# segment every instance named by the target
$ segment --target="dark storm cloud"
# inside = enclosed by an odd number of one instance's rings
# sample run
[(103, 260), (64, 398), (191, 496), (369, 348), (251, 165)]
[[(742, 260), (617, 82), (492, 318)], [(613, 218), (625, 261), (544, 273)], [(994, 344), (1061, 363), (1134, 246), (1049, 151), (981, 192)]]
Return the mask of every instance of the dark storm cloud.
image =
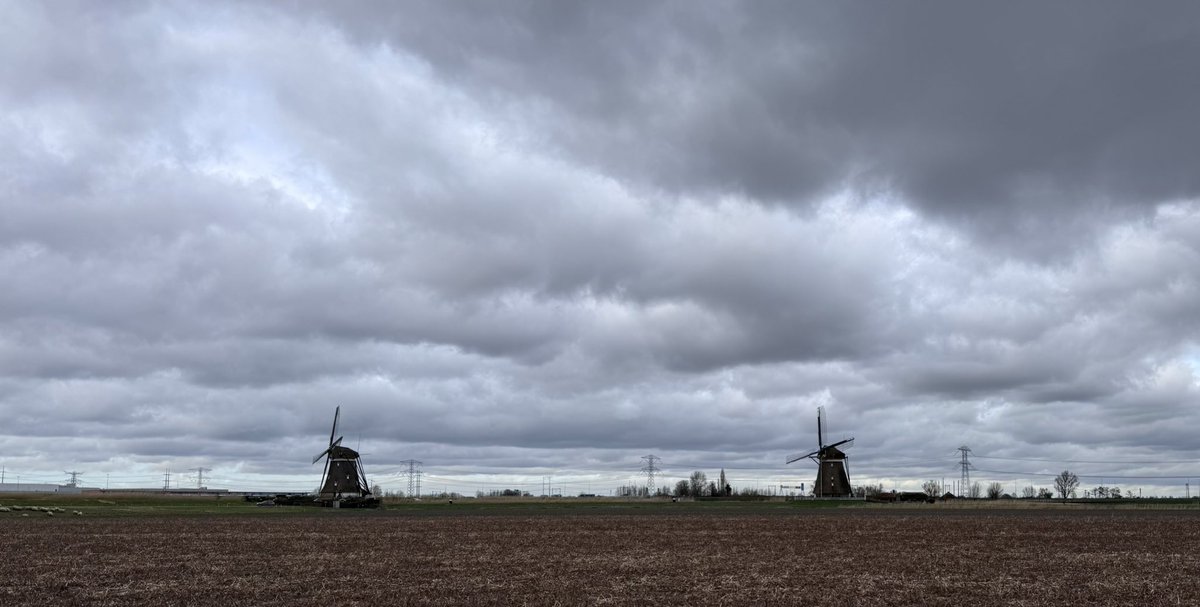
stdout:
[[(1194, 108), (1200, 105), (1200, 82), (1189, 60), (1200, 53), (1197, 9), (1192, 3), (1157, 3), (1150, 7), (1108, 2), (1008, 3), (973, 6), (960, 3), (723, 3), (698, 10), (687, 2), (575, 8), (551, 2), (484, 6), (415, 2), (382, 18), (376, 9), (330, 16), (367, 44), (384, 42), (413, 53), (487, 98), (515, 105), (577, 158), (650, 187), (682, 192), (738, 192), (756, 199), (794, 204), (849, 186), (867, 191), (892, 190), (932, 215), (973, 227), (981, 235), (1025, 238), (1088, 228), (1077, 214), (1106, 214), (1122, 207), (1146, 208), (1161, 200), (1195, 196), (1200, 185), (1193, 169), (1200, 157)], [(1023, 247), (1051, 246), (1054, 241), (1038, 241)]]
[(410, 457), (466, 474), (487, 465), (537, 471), (637, 469), (640, 454), (657, 452), (675, 465), (779, 470), (783, 455), (813, 448), (815, 407), (827, 406), (833, 435), (855, 435), (856, 472), (899, 483), (953, 469), (954, 448), (967, 440), (982, 454), (1125, 457), (1144, 445), (1194, 455), (1187, 429), (1200, 422), (1196, 307), (1200, 300), (1200, 208), (1195, 199), (1197, 83), (1187, 70), (1197, 39), (1191, 5), (1007, 4), (775, 4), (473, 5), (413, 2), (400, 6), (119, 4), (5, 6), (0, 67), (0, 207), (0, 412), (6, 420), (0, 455), (14, 467), (58, 470), (74, 461), (150, 474), (210, 464), (236, 474), (312, 475), (310, 459), (327, 437), (333, 406), (343, 405), (343, 432), (388, 474)]

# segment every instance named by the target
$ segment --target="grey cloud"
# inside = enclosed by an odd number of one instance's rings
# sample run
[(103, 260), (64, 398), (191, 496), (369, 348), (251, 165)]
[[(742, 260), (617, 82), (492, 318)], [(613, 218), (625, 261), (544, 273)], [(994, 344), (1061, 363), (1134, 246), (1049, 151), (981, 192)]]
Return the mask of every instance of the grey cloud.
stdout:
[(130, 3), (108, 12), (61, 5), (4, 8), (22, 35), (0, 37), (0, 55), (31, 60), (0, 62), (0, 97), (11, 110), (0, 131), (0, 246), (0, 448), (12, 465), (60, 469), (62, 459), (155, 472), (213, 464), (237, 472), (308, 476), (334, 406), (344, 405), (346, 440), (361, 441), (385, 475), (412, 456), (463, 474), (480, 468), (636, 470), (638, 455), (656, 451), (678, 467), (721, 464), (806, 477), (807, 467), (780, 468), (782, 456), (811, 446), (813, 409), (826, 404), (836, 433), (856, 435), (855, 471), (870, 479), (952, 472), (955, 446), (967, 440), (982, 454), (1036, 452), (1065, 459), (1094, 450), (1118, 459), (1146, 444), (1187, 455), (1196, 395), (1197, 212), (1192, 82), (1180, 76), (1195, 20), (1139, 9), (1056, 6), (722, 4), (702, 13), (682, 4), (466, 6), (430, 3), (381, 8), (155, 5)]
[(1116, 3), (1007, 3), (1002, 6), (966, 7), (956, 3), (845, 4), (793, 3), (729, 3), (699, 13), (686, 4), (611, 6), (575, 10), (539, 3), (493, 9), (414, 2), (391, 18), (378, 18), (378, 11), (329, 15), (364, 44), (383, 42), (418, 55), (458, 82), (487, 96), (515, 102), (530, 99), (529, 120), (542, 116), (556, 144), (586, 162), (652, 187), (685, 192), (731, 192), (792, 204), (850, 185), (867, 190), (894, 189), (917, 207), (993, 238), (1021, 238), (1023, 249), (1059, 249), (1047, 236), (1088, 227), (1075, 214), (1104, 214), (1112, 207), (1147, 205), (1197, 194), (1195, 128), (1187, 119), (1200, 94), (1186, 61), (1197, 53), (1195, 8), (1189, 3), (1158, 4), (1149, 9)]

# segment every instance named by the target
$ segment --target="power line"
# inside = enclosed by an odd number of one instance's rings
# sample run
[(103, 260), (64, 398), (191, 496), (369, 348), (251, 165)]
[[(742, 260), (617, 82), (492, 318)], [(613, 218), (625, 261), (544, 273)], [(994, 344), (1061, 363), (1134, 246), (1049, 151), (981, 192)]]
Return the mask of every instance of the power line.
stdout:
[(197, 472), (197, 489), (205, 489), (204, 482), (204, 474), (211, 471), (213, 469), (202, 467), (191, 469)]
[(1182, 464), (1195, 464), (1197, 460), (1071, 460), (1059, 459), (1025, 458), (975, 455), (976, 458), (1016, 461), (1059, 463), (1105, 464), (1132, 465)]
[(420, 468), (422, 462), (414, 459), (411, 459), (400, 462), (407, 465), (407, 470), (403, 470), (397, 474), (403, 477), (407, 477), (407, 496), (411, 498), (419, 498), (421, 494), (421, 480), (422, 472)]
[(901, 468), (937, 466), (955, 465), (959, 464), (961, 460), (938, 459), (936, 460), (904, 461), (872, 462), (868, 468), (872, 470), (877, 469)]
[(655, 474), (659, 471), (655, 464), (662, 459), (652, 454), (650, 455), (642, 456), (641, 459), (646, 461), (646, 465), (641, 468), (641, 471), (647, 475), (647, 490), (649, 495), (653, 495), (656, 489), (655, 480)]
[(959, 489), (959, 494), (969, 493), (970, 489), (970, 471), (971, 465), (969, 461), (969, 456), (971, 449), (965, 445), (961, 445), (958, 449), (961, 453), (961, 485)]
[[(1075, 473), (1077, 477), (1113, 479), (1131, 479), (1135, 480), (1156, 479), (1186, 479), (1197, 478), (1200, 474), (1184, 475), (1136, 475), (1114, 474), (1099, 472), (1101, 473)], [(1058, 473), (993, 470), (977, 469), (977, 471), (998, 474), (1006, 474), (1022, 476), (1057, 477)]]

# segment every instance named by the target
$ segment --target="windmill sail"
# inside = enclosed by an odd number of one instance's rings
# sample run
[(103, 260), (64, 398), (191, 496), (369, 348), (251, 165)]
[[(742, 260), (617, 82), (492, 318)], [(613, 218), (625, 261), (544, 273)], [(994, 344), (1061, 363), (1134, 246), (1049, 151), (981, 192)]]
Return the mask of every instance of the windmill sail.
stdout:
[(824, 406), (818, 406), (818, 413), (817, 425), (818, 437), (818, 449), (824, 448), (825, 445), (823, 441), (823, 427), (825, 420), (825, 410)]

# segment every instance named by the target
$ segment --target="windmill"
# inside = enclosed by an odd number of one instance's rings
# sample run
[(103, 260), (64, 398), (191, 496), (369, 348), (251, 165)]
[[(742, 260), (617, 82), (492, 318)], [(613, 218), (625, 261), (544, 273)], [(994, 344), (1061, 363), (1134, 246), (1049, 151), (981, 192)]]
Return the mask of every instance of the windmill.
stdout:
[(342, 436), (336, 438), (341, 406), (336, 409), (328, 447), (314, 458), (312, 463), (315, 464), (323, 458), (325, 462), (321, 486), (317, 500), (340, 505), (342, 501), (348, 499), (354, 502), (374, 501), (366, 479), (359, 453), (347, 447), (341, 446)]
[(824, 407), (820, 406), (818, 410), (817, 430), (818, 434), (818, 449), (806, 454), (789, 456), (786, 463), (790, 464), (807, 457), (818, 464), (818, 471), (813, 490), (814, 497), (852, 497), (852, 489), (849, 481), (846, 463), (847, 456), (839, 447), (846, 450), (853, 445), (854, 438), (850, 438), (828, 445), (824, 445), (823, 428), (826, 425)]

